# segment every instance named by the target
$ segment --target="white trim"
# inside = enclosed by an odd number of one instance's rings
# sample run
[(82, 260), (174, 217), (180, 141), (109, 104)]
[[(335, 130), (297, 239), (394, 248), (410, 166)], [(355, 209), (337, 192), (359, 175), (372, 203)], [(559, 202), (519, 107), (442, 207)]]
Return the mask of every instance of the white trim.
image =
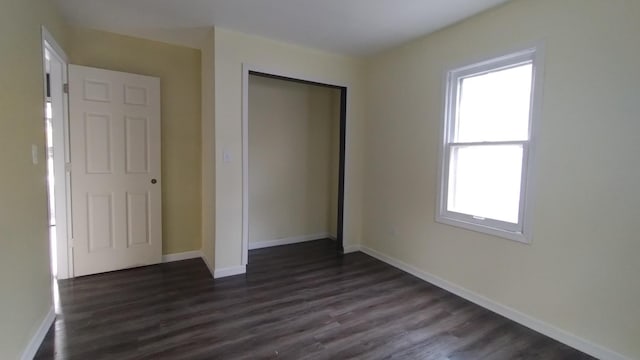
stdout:
[(49, 43), (49, 44), (53, 49), (62, 59), (65, 63), (68, 63), (68, 57), (66, 53), (63, 49), (51, 34), (46, 28), (45, 26), (41, 26), (41, 32), (43, 41), (45, 41)]
[(278, 69), (261, 66), (247, 63), (243, 63), (243, 70), (247, 70), (247, 75), (249, 71), (251, 71), (271, 75), (277, 76), (314, 83), (327, 85), (339, 87), (351, 88), (351, 86), (348, 82), (343, 82), (321, 78), (312, 77), (305, 74), (293, 72), (283, 69)]
[(226, 268), (216, 269), (214, 270), (213, 275), (214, 279), (222, 278), (232, 276), (244, 274), (246, 273), (246, 266), (242, 265), (244, 266), (239, 266)]
[(353, 253), (361, 251), (361, 245), (357, 244), (353, 244), (355, 245), (345, 245), (344, 248), (344, 254)]
[(248, 198), (249, 188), (249, 136), (248, 132), (249, 124), (248, 106), (249, 100), (249, 73), (252, 68), (248, 65), (243, 63), (242, 66), (242, 127), (242, 178), (242, 255), (241, 264), (245, 267), (248, 263), (249, 237), (249, 202)]
[(56, 236), (57, 250), (50, 256), (55, 256), (57, 265), (56, 278), (65, 279), (74, 277), (73, 258), (73, 251), (69, 239), (73, 238), (72, 230), (71, 203), (70, 172), (66, 165), (70, 163), (69, 130), (69, 117), (68, 94), (63, 92), (61, 86), (68, 83), (67, 67), (68, 63), (68, 56), (46, 28), (41, 26), (43, 69), (43, 83), (44, 89), (43, 100), (46, 101), (46, 67), (45, 50), (62, 65), (61, 83), (57, 91), (62, 95), (62, 118), (56, 117), (52, 118), (52, 126), (56, 129), (54, 134), (62, 134), (53, 137), (53, 147), (58, 154), (54, 162), (54, 171), (56, 182), (54, 192), (56, 196)]
[(207, 267), (210, 273), (212, 278), (214, 278), (214, 274), (215, 272), (214, 268), (209, 262), (203, 252), (202, 254), (202, 259)]
[(29, 360), (33, 359), (41, 345), (45, 337), (55, 320), (56, 316), (55, 311), (53, 305), (46, 314), (37, 330), (29, 342), (27, 346), (23, 352), (21, 358), (23, 360)]
[[(526, 245), (530, 244), (530, 240), (523, 234), (517, 231), (510, 231), (497, 227), (493, 227), (485, 225), (480, 225), (457, 218), (446, 216), (436, 215), (436, 222), (464, 229), (494, 236), (515, 241)], [(460, 214), (460, 218), (464, 215)]]
[(190, 251), (170, 254), (164, 255), (162, 257), (162, 263), (166, 263), (185, 260), (191, 259), (200, 258), (204, 259), (204, 255), (201, 251), (197, 250), (195, 251)]
[(248, 249), (251, 250), (265, 248), (299, 243), (318, 240), (325, 239), (331, 239), (331, 235), (327, 232), (323, 232), (325, 233), (320, 233), (307, 235), (297, 236), (279, 239), (263, 241), (253, 242), (249, 242)]
[(249, 166), (248, 133), (249, 122), (248, 115), (248, 107), (249, 73), (251, 71), (294, 79), (340, 87), (347, 88), (346, 111), (345, 147), (344, 190), (343, 219), (343, 242), (346, 237), (344, 230), (347, 226), (347, 211), (348, 207), (347, 186), (350, 182), (349, 169), (350, 169), (349, 150), (350, 127), (349, 114), (351, 98), (350, 93), (351, 85), (347, 83), (337, 82), (332, 80), (320, 79), (310, 77), (305, 74), (293, 73), (280, 69), (267, 68), (242, 62), (242, 100), (241, 102), (242, 130), (242, 219), (241, 263), (245, 268), (248, 263), (249, 239), (249, 202), (248, 198), (249, 188)]
[(620, 360), (632, 360), (612, 350), (589, 341), (509, 307), (496, 302), (486, 297), (427, 272), (421, 270), (413, 266), (365, 246), (361, 246), (362, 252), (421, 279), (454, 294), (472, 302), (482, 307), (505, 317), (542, 334), (599, 359)]
[[(435, 221), (441, 223), (512, 240), (527, 244), (532, 242), (532, 232), (535, 167), (535, 147), (541, 114), (542, 92), (542, 82), (544, 70), (544, 47), (542, 43), (522, 49), (454, 69), (445, 73), (443, 85), (444, 102), (441, 127), (441, 141), (439, 152), (437, 203)], [(529, 137), (527, 141), (510, 141), (478, 143), (456, 143), (452, 136), (455, 128), (454, 119), (457, 108), (459, 79), (472, 75), (514, 67), (530, 61), (533, 69), (529, 129)], [(492, 219), (482, 219), (466, 214), (457, 213), (447, 210), (448, 189), (450, 166), (449, 162), (450, 150), (452, 146), (469, 145), (479, 146), (511, 143), (523, 143), (523, 154), (519, 217), (517, 225)]]
[(212, 277), (214, 277), (214, 269), (208, 261), (201, 250), (197, 250), (193, 251), (190, 251), (178, 253), (168, 254), (162, 256), (162, 263), (166, 263), (185, 260), (191, 259), (195, 259), (199, 258), (204, 262), (210, 272)]
[(531, 104), (531, 117), (530, 140), (528, 149), (527, 170), (528, 174), (525, 197), (525, 220), (523, 226), (523, 232), (527, 237), (529, 244), (533, 239), (534, 206), (537, 196), (536, 197), (538, 167), (537, 158), (537, 152), (538, 138), (542, 121), (542, 114), (544, 98), (543, 88), (543, 83), (545, 75), (545, 69), (546, 49), (544, 43), (540, 42), (535, 45), (536, 51), (534, 61), (535, 66), (534, 71), (532, 96), (534, 100)]

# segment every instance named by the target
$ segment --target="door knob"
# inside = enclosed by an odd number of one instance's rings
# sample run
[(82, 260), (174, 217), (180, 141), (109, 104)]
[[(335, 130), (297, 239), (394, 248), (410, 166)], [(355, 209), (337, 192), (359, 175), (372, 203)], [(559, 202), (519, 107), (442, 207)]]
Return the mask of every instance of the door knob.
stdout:
[(152, 184), (156, 184), (157, 182), (157, 180), (156, 179), (152, 179), (151, 182)]

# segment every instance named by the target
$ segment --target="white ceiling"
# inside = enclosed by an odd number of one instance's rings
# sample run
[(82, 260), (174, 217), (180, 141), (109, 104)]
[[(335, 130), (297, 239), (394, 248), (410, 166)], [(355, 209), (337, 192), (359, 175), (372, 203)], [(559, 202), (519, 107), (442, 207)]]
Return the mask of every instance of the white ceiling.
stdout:
[(507, 1), (503, 0), (55, 0), (67, 20), (76, 25), (181, 44), (194, 47), (199, 46), (204, 29), (215, 26), (333, 52), (351, 55), (367, 55), (378, 52), (437, 30)]

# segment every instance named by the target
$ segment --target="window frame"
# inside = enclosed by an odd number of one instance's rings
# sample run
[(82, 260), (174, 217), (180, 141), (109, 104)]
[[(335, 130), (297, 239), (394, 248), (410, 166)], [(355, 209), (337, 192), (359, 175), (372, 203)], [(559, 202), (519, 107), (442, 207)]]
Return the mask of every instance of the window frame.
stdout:
[[(453, 69), (446, 72), (445, 81), (445, 94), (444, 113), (442, 117), (442, 126), (439, 162), (440, 160), (436, 219), (437, 222), (525, 243), (531, 243), (532, 237), (533, 183), (535, 171), (534, 166), (534, 154), (538, 121), (541, 103), (542, 75), (542, 47), (539, 45), (525, 49)], [(518, 224), (487, 218), (483, 218), (448, 210), (450, 169), (451, 159), (454, 147), (474, 146), (494, 146), (497, 145), (521, 145), (523, 152), (518, 220)], [(455, 142), (454, 138), (460, 98), (460, 85), (463, 79), (520, 66), (529, 62), (532, 66), (531, 95), (530, 102), (528, 132), (528, 140), (508, 141), (464, 142)]]

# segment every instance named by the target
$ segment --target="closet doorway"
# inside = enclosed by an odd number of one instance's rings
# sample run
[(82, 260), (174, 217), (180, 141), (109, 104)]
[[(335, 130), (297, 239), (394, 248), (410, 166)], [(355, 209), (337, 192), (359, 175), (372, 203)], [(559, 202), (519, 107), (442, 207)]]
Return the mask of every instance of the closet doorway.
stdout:
[(337, 255), (343, 255), (344, 202), (347, 93), (347, 87), (252, 70), (244, 67), (243, 122), (243, 263), (248, 263), (248, 250), (331, 238)]

